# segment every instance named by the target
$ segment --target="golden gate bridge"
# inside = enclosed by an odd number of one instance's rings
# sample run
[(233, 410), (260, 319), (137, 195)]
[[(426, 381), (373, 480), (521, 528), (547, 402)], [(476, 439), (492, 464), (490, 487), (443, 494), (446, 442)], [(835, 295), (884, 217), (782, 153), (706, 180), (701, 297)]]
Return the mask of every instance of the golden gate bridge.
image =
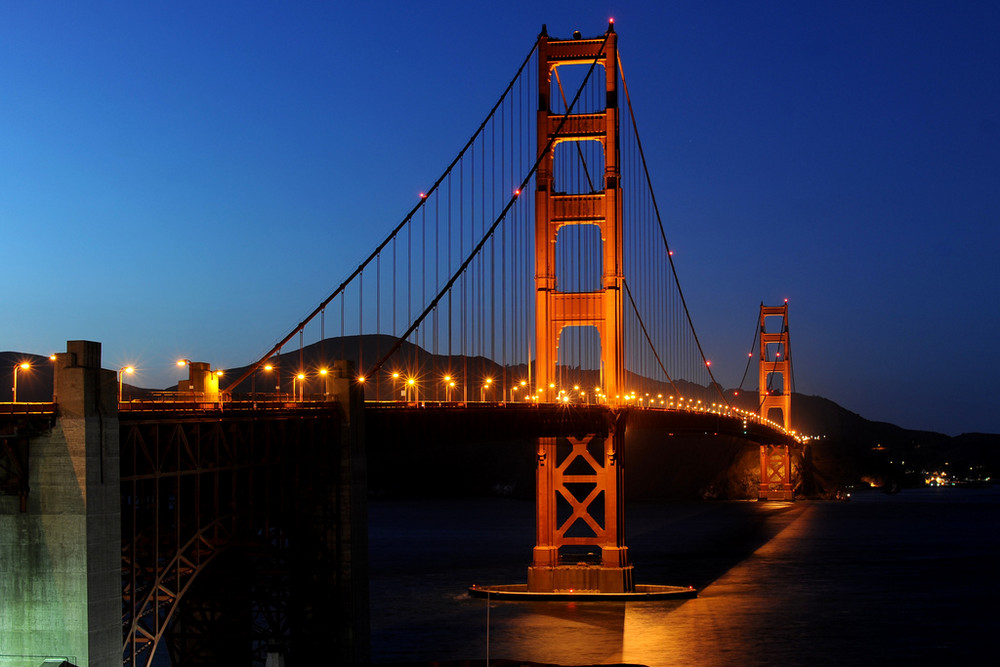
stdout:
[[(247, 368), (223, 374), (206, 363), (185, 361), (191, 377), (172, 395), (150, 400), (115, 400), (121, 459), (110, 461), (101, 435), (101, 485), (108, 466), (119, 470), (123, 608), (117, 649), (126, 664), (152, 664), (166, 654), (176, 663), (212, 662), (237, 641), (248, 661), (262, 662), (269, 646), (289, 657), (317, 654), (334, 644), (344, 661), (364, 662), (364, 570), (350, 554), (362, 548), (365, 432), (369, 450), (417, 431), (434, 431), (476, 442), (517, 438), (532, 442), (536, 472), (537, 533), (527, 584), (494, 588), (495, 593), (574, 596), (649, 594), (657, 591), (635, 583), (625, 541), (623, 495), (627, 429), (731, 437), (761, 449), (760, 499), (791, 499), (791, 369), (787, 306), (761, 306), (753, 340), (758, 349), (759, 399), (757, 410), (740, 409), (716, 381), (694, 328), (672, 257), (612, 26), (597, 38), (555, 39), (543, 29), (492, 108), (443, 172), (376, 248), (313, 310)], [(0, 466), (4, 493), (20, 496), (20, 511), (31, 516), (38, 491), (32, 483), (32, 442), (58, 429), (56, 405), (31, 411), (12, 403)], [(94, 391), (108, 381), (92, 345), (80, 342), (56, 357), (56, 398), (60, 419), (67, 420), (59, 384), (79, 369)], [(75, 418), (109, 424), (100, 408), (82, 406)], [(589, 563), (579, 563), (580, 548), (599, 552)], [(324, 595), (337, 601), (325, 610), (317, 600)]]
[[(699, 342), (675, 268), (629, 96), (612, 24), (599, 39), (554, 40), (543, 30), (492, 108), (443, 173), (420, 195), (410, 211), (328, 297), (254, 363), (226, 383), (225, 396), (255, 390), (258, 377), (279, 367), (274, 358), (283, 354), (285, 390), (278, 372), (260, 383), (303, 396), (319, 392), (330, 358), (353, 360), (368, 400), (406, 400), (629, 404), (677, 408), (691, 399), (703, 409), (726, 412), (732, 409)], [(307, 368), (301, 352), (307, 341), (324, 347), (331, 333), (339, 340)], [(790, 393), (780, 382), (792, 378), (776, 367), (767, 375), (778, 375), (778, 394)], [(769, 341), (760, 351), (777, 361), (783, 351)], [(297, 343), (302, 361), (297, 366), (286, 354)], [(789, 428), (784, 415), (776, 421)]]

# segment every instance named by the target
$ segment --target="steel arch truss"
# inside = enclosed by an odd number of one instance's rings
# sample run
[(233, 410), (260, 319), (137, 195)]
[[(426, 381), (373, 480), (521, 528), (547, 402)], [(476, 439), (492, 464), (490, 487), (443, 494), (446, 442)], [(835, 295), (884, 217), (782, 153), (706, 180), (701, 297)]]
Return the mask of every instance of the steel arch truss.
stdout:
[(296, 589), (308, 595), (323, 595), (338, 584), (328, 537), (336, 534), (336, 459), (341, 431), (340, 412), (333, 409), (323, 413), (267, 415), (245, 413), (121, 414), (121, 443), (123, 622), (123, 663), (148, 665), (165, 650), (174, 664), (213, 664), (225, 649), (227, 658), (239, 657), (241, 663), (263, 663), (267, 649), (276, 646), (288, 647), (296, 643), (290, 600)]

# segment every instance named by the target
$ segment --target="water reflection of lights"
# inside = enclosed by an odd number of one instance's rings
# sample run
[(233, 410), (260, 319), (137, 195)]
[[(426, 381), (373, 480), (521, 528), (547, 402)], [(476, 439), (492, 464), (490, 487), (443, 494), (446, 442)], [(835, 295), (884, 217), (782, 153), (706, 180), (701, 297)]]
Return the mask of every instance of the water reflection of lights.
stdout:
[[(493, 618), (497, 620), (490, 632), (491, 642), (491, 655), (503, 656), (535, 662), (562, 664), (622, 663), (626, 607), (633, 603), (617, 602), (569, 602), (504, 603), (493, 608)], [(517, 611), (511, 618), (501, 620), (505, 605), (514, 605), (505, 611)]]

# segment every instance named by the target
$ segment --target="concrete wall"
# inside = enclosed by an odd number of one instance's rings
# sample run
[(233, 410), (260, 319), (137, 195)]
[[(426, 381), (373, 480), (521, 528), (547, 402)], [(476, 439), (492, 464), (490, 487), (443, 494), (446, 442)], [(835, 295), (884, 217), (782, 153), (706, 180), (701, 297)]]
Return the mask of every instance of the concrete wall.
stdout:
[(46, 658), (63, 658), (79, 666), (120, 664), (122, 658), (119, 457), (119, 439), (115, 372), (100, 369), (101, 344), (85, 341), (69, 341), (66, 352), (56, 356), (54, 390), (60, 416), (51, 432), (31, 441), (29, 451), (30, 489), (26, 512), (21, 513), (17, 497), (0, 497), (0, 667), (38, 666)]

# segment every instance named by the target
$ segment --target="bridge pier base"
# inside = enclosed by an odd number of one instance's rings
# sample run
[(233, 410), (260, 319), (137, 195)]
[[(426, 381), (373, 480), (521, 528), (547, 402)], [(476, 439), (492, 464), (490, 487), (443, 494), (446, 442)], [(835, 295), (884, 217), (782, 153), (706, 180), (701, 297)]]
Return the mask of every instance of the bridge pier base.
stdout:
[(101, 369), (101, 344), (87, 341), (69, 341), (66, 352), (55, 356), (54, 399), (58, 404), (58, 417), (50, 431), (32, 438), (28, 446), (28, 489), (23, 512), (18, 497), (0, 495), (0, 665), (37, 667), (45, 658), (59, 658), (78, 666), (121, 664), (121, 561), (119, 467), (119, 432), (115, 372)]
[(532, 592), (593, 591), (604, 593), (626, 593), (634, 590), (632, 565), (628, 562), (627, 549), (624, 543), (624, 505), (621, 497), (623, 472), (621, 448), (617, 446), (619, 435), (613, 429), (606, 435), (590, 434), (577, 438), (542, 437), (538, 439), (536, 478), (536, 545), (533, 551), (533, 564), (529, 567), (527, 590)]
[(760, 445), (760, 452), (761, 469), (759, 495), (759, 500), (793, 500), (794, 496), (791, 481), (791, 467), (789, 449), (789, 445)]

